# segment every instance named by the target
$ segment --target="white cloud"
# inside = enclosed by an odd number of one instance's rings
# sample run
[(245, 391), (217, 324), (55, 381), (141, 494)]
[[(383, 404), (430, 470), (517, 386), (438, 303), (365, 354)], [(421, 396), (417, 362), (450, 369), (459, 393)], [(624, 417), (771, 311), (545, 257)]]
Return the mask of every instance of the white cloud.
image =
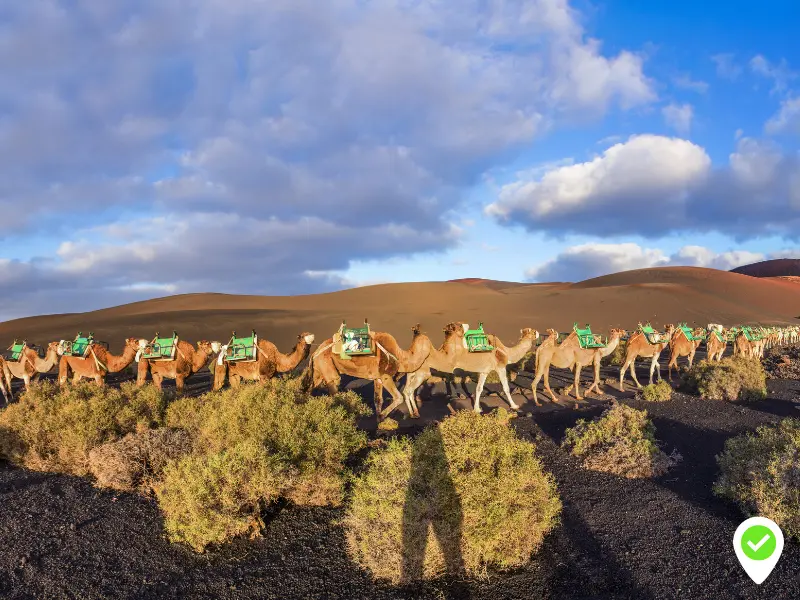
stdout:
[(786, 59), (783, 59), (777, 64), (772, 63), (760, 54), (755, 56), (750, 60), (749, 65), (753, 73), (765, 78), (772, 80), (773, 86), (770, 93), (779, 93), (786, 90), (789, 82), (798, 75), (789, 69)]
[(694, 113), (692, 105), (687, 103), (680, 105), (672, 103), (662, 109), (662, 114), (667, 125), (674, 129), (681, 134), (687, 134), (690, 130)]
[(735, 61), (735, 56), (731, 53), (720, 53), (711, 57), (711, 59), (716, 65), (716, 72), (719, 77), (733, 81), (734, 80), (738, 79), (743, 69)]
[(568, 248), (549, 261), (527, 270), (526, 277), (533, 281), (580, 281), (603, 275), (643, 268), (674, 266), (694, 266), (726, 270), (765, 259), (763, 254), (737, 250), (718, 253), (701, 246), (685, 246), (670, 256), (659, 249), (642, 247), (635, 243), (604, 244), (600, 243), (589, 243)]
[(767, 141), (741, 137), (727, 164), (714, 169), (704, 149), (686, 140), (653, 135), (640, 135), (613, 146), (589, 161), (553, 169), (533, 179), (524, 175), (500, 188), (497, 199), (484, 210), (503, 224), (524, 226), (527, 230), (557, 235), (569, 233), (599, 235), (629, 234), (655, 238), (677, 231), (716, 231), (742, 240), (767, 235), (777, 235), (795, 239), (800, 237), (800, 155), (783, 153), (779, 147)]
[(800, 134), (800, 97), (793, 97), (782, 101), (778, 112), (765, 123), (765, 132), (772, 135), (782, 133), (796, 133)]
[(676, 87), (696, 92), (704, 95), (709, 89), (709, 85), (707, 82), (700, 80), (694, 80), (687, 74), (681, 74), (673, 79), (673, 83)]

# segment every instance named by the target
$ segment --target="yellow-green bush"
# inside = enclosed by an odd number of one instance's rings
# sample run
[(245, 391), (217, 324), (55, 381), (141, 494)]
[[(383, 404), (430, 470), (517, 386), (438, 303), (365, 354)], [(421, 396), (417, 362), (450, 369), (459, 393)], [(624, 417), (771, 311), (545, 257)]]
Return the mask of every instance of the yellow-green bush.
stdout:
[(93, 383), (82, 383), (61, 388), (49, 381), (34, 384), (16, 402), (0, 413), (0, 427), (7, 432), (0, 439), (0, 455), (15, 463), (35, 470), (63, 472), (86, 476), (89, 472), (89, 452), (93, 448), (132, 432), (145, 430), (163, 423), (166, 403), (164, 396), (153, 386), (136, 387), (131, 381), (118, 388), (100, 387)]
[(570, 451), (572, 455), (581, 458), (585, 468), (614, 474), (629, 478), (653, 477), (663, 474), (673, 464), (674, 459), (668, 456), (658, 447), (655, 436), (655, 428), (647, 416), (647, 412), (634, 409), (625, 405), (617, 404), (593, 421), (579, 420), (576, 426), (567, 430), (562, 446)]
[(653, 384), (646, 385), (642, 388), (641, 393), (644, 400), (651, 402), (663, 402), (671, 400), (673, 390), (670, 384), (663, 380)]
[(766, 374), (760, 360), (738, 356), (724, 358), (718, 362), (710, 362), (705, 360), (693, 366), (683, 377), (683, 385), (688, 392), (698, 394), (704, 398), (719, 400), (741, 400), (746, 401), (766, 399)]
[(749, 433), (729, 439), (726, 443), (723, 453), (716, 457), (721, 472), (714, 486), (715, 493), (738, 503), (746, 513), (770, 518), (778, 524), (787, 535), (800, 539), (800, 419), (786, 419), (777, 425), (759, 427), (755, 433)]
[(349, 392), (329, 396), (311, 397), (300, 392), (299, 381), (274, 379), (262, 384), (249, 384), (210, 393), (198, 398), (181, 398), (168, 408), (167, 425), (188, 431), (195, 449), (191, 455), (167, 465), (162, 485), (155, 487), (160, 506), (164, 512), (170, 539), (187, 543), (197, 550), (247, 531), (260, 531), (259, 509), (280, 496), (300, 505), (339, 505), (343, 500), (347, 472), (344, 464), (347, 458), (366, 445), (366, 435), (357, 429), (355, 419), (370, 411), (356, 394)]
[(627, 340), (623, 340), (621, 339), (613, 352), (602, 359), (602, 366), (623, 366), (627, 349)]
[(540, 546), (544, 537), (556, 524), (561, 508), (553, 478), (543, 470), (532, 443), (518, 438), (508, 424), (508, 414), (501, 409), (497, 414), (482, 416), (470, 411), (462, 411), (428, 428), (413, 441), (405, 437), (389, 441), (385, 448), (371, 452), (364, 472), (355, 481), (351, 504), (344, 520), (349, 550), (354, 560), (371, 571), (375, 577), (396, 583), (460, 572), (479, 577), (490, 568), (505, 568), (525, 564)]

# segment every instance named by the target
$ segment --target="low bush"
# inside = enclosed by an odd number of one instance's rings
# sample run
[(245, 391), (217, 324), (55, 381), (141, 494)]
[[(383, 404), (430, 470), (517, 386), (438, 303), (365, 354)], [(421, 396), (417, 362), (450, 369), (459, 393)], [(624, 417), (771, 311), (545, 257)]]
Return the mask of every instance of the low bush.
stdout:
[(663, 380), (653, 384), (645, 385), (641, 391), (642, 398), (646, 401), (653, 402), (663, 402), (671, 400), (673, 390), (670, 384)]
[(82, 383), (61, 388), (55, 383), (45, 381), (32, 385), (19, 399), (0, 414), (0, 426), (6, 433), (0, 437), (0, 455), (15, 463), (35, 470), (63, 472), (81, 476), (89, 474), (89, 453), (94, 448), (131, 432), (142, 431), (163, 424), (166, 400), (154, 386), (137, 387), (133, 382), (124, 383), (120, 388), (100, 387), (93, 383)]
[(623, 366), (627, 349), (627, 341), (621, 339), (612, 353), (604, 357), (601, 362), (602, 366)]
[(160, 479), (168, 461), (180, 458), (191, 451), (191, 436), (185, 430), (165, 428), (160, 428), (139, 433), (131, 433), (117, 441), (105, 443), (92, 449), (89, 453), (89, 468), (99, 487), (106, 487), (124, 491), (136, 491), (146, 494), (150, 492), (154, 483)]
[(755, 433), (749, 433), (732, 438), (726, 442), (723, 453), (717, 456), (720, 474), (714, 486), (714, 492), (739, 504), (746, 513), (770, 518), (780, 526), (786, 535), (800, 539), (800, 419), (786, 419), (777, 425), (759, 427)]
[(766, 374), (760, 360), (751, 358), (739, 357), (727, 357), (718, 362), (701, 361), (683, 375), (683, 387), (687, 392), (699, 395), (703, 398), (733, 401), (737, 400), (746, 401), (761, 400), (766, 398)]
[(667, 471), (679, 456), (668, 456), (658, 447), (655, 436), (655, 428), (647, 416), (647, 412), (634, 409), (625, 405), (617, 404), (593, 421), (579, 420), (575, 427), (568, 429), (561, 445), (575, 456), (581, 458), (585, 468), (610, 473), (628, 478), (639, 478), (659, 476)]
[(344, 520), (349, 551), (354, 560), (371, 571), (374, 576), (395, 583), (435, 577), (445, 573), (481, 576), (491, 568), (505, 568), (525, 564), (540, 546), (545, 535), (556, 525), (561, 506), (553, 478), (543, 470), (532, 443), (518, 438), (508, 423), (509, 415), (502, 409), (495, 414), (483, 416), (470, 411), (461, 411), (426, 429), (413, 441), (405, 437), (390, 440), (385, 448), (373, 451), (368, 458), (365, 471), (355, 481), (351, 504)]
[(255, 533), (261, 529), (260, 510), (279, 496), (301, 505), (339, 505), (343, 501), (345, 484), (348, 476), (344, 461), (366, 445), (366, 435), (356, 428), (356, 416), (369, 413), (369, 409), (353, 391), (332, 396), (311, 397), (301, 393), (298, 380), (274, 379), (262, 384), (250, 384), (207, 394), (199, 398), (181, 398), (169, 407), (166, 418), (168, 426), (184, 429), (192, 438), (193, 454), (167, 465), (162, 484), (154, 487), (164, 515), (170, 539), (187, 543), (197, 550), (247, 531)]

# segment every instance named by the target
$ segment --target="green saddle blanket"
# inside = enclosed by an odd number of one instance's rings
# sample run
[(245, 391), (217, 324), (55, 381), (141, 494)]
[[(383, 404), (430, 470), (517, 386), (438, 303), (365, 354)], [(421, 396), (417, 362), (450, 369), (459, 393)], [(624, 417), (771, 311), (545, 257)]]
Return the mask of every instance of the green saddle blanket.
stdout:
[(592, 333), (590, 325), (588, 323), (584, 329), (579, 328), (577, 323), (574, 323), (573, 330), (576, 334), (578, 338), (581, 349), (587, 349), (604, 348), (608, 344), (599, 339), (600, 336)]
[(160, 338), (158, 331), (154, 339), (142, 350), (141, 358), (152, 360), (174, 360), (177, 351), (178, 339), (177, 333), (173, 330), (172, 337)]
[(257, 345), (258, 341), (256, 332), (253, 330), (250, 336), (244, 337), (236, 337), (236, 331), (232, 332), (232, 336), (221, 355), (224, 360), (230, 362), (244, 362), (255, 361), (257, 358)]
[(465, 337), (467, 346), (469, 352), (488, 352), (494, 350), (494, 346), (489, 343), (488, 336), (484, 331), (482, 322), (480, 322), (477, 328), (472, 330), (468, 329), (465, 333)]
[(356, 328), (348, 328), (343, 320), (338, 332), (333, 337), (333, 353), (337, 354), (341, 360), (351, 360), (351, 356), (365, 356), (374, 354), (375, 350), (370, 327), (365, 319), (364, 327)]
[(690, 341), (704, 340), (707, 338), (703, 335), (695, 336), (691, 328), (690, 329), (686, 323), (682, 323), (678, 325), (678, 329), (682, 331), (686, 338)]
[(652, 345), (663, 342), (665, 338), (665, 334), (662, 333), (655, 330), (649, 322), (644, 325), (640, 324), (638, 325), (638, 329), (644, 336), (648, 343)]
[(13, 361), (19, 361), (23, 350), (27, 345), (26, 341), (18, 342), (15, 339), (13, 343), (7, 350), (8, 354), (8, 360)]
[(94, 342), (93, 333), (90, 332), (85, 338), (80, 331), (74, 340), (63, 340), (62, 342), (63, 356), (70, 356), (85, 357), (88, 353), (90, 347)]

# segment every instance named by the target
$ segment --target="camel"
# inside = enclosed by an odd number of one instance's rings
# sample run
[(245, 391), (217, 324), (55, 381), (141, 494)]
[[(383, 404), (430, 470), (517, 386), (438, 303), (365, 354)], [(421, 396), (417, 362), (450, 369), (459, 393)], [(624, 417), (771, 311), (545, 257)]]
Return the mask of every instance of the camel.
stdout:
[[(374, 387), (374, 399), (377, 418), (379, 423), (389, 416), (394, 409), (404, 402), (404, 397), (398, 389), (394, 379), (396, 375), (416, 372), (431, 353), (432, 345), (430, 339), (420, 331), (420, 324), (412, 327), (413, 339), (409, 350), (403, 350), (392, 335), (384, 332), (369, 332), (375, 349), (373, 354), (359, 356), (355, 355), (346, 360), (333, 351), (334, 339), (330, 337), (320, 344), (320, 348), (311, 358), (303, 378), (304, 382), (303, 389), (307, 391), (325, 386), (332, 396), (338, 391), (341, 381), (341, 375), (373, 381)], [(383, 409), (383, 387), (388, 390), (393, 400), (387, 408)], [(406, 401), (410, 418), (420, 418), (415, 405)]]
[[(570, 390), (574, 387), (576, 400), (581, 400), (585, 397), (580, 394), (580, 373), (583, 366), (593, 365), (595, 376), (593, 384), (587, 389), (587, 393), (594, 391), (599, 394), (601, 348), (582, 348), (577, 332), (572, 331), (559, 345), (558, 341), (559, 333), (553, 329), (547, 329), (548, 336), (537, 349), (535, 357), (535, 375), (532, 387), (534, 398), (537, 406), (542, 406), (535, 393), (540, 379), (544, 378), (544, 388), (550, 395), (552, 402), (559, 404), (560, 402), (551, 389), (549, 383), (549, 370), (551, 365), (560, 368), (574, 370), (574, 380)], [(620, 340), (618, 332), (616, 344)], [(579, 408), (576, 401), (574, 408)]]
[(213, 390), (219, 390), (228, 376), (231, 387), (237, 388), (242, 380), (263, 382), (270, 379), (277, 373), (285, 373), (293, 371), (300, 363), (308, 357), (311, 345), (316, 337), (307, 331), (297, 335), (297, 342), (291, 354), (282, 354), (273, 343), (264, 339), (258, 339), (256, 346), (257, 360), (251, 361), (225, 361), (225, 354), (226, 346), (222, 346), (216, 367)]
[(59, 342), (50, 342), (45, 358), (41, 358), (36, 350), (24, 344), (17, 361), (8, 361), (3, 359), (0, 368), (0, 376), (4, 380), (3, 391), (8, 390), (8, 398), (13, 399), (12, 386), (12, 380), (15, 378), (24, 380), (25, 390), (29, 388), (31, 381), (36, 381), (40, 373), (48, 373), (58, 362), (58, 352)]
[[(204, 340), (197, 342), (197, 350), (190, 343), (183, 340), (178, 340), (174, 359), (148, 359), (139, 357), (137, 375), (137, 386), (143, 386), (146, 381), (148, 372), (152, 375), (153, 383), (161, 390), (163, 379), (175, 379), (176, 391), (182, 393), (186, 379), (207, 365), (210, 357), (219, 352), (221, 346), (219, 342), (211, 342)], [(137, 352), (138, 357), (141, 352)]]
[(722, 325), (714, 324), (709, 324), (707, 327), (707, 336), (706, 343), (707, 359), (710, 361), (720, 362), (727, 346), (727, 341), (725, 332)]
[(672, 372), (673, 365), (678, 372), (679, 371), (677, 361), (679, 357), (687, 356), (688, 361), (688, 365), (691, 369), (694, 358), (697, 349), (703, 340), (705, 332), (702, 328), (695, 328), (692, 332), (692, 337), (699, 337), (695, 340), (690, 340), (687, 336), (683, 328), (679, 326), (673, 333), (669, 341), (670, 355), (668, 366), (668, 379), (672, 381), (671, 371)]
[[(488, 373), (495, 372), (499, 378), (511, 410), (518, 410), (519, 406), (514, 401), (509, 388), (506, 368), (510, 361), (507, 352), (498, 347), (486, 352), (469, 352), (465, 335), (469, 328), (468, 324), (453, 322), (444, 327), (445, 341), (439, 349), (432, 349), (420, 367), (408, 375), (403, 394), (407, 403), (417, 411), (415, 398), (417, 388), (430, 378), (433, 372), (452, 374), (456, 372), (477, 373), (478, 379), (475, 394), (473, 411), (481, 414), (480, 398)], [(514, 350), (520, 360), (533, 344), (539, 333), (534, 330), (523, 330), (523, 338)]]
[[(616, 350), (623, 335), (627, 333), (625, 330), (615, 328), (611, 328), (610, 331), (611, 336), (608, 340), (605, 346), (597, 349), (600, 355), (601, 363), (602, 359), (612, 354)], [(574, 386), (574, 383), (564, 388), (564, 394), (568, 396)], [(574, 364), (571, 370), (575, 368)]]
[[(88, 355), (84, 357), (62, 355), (59, 364), (59, 384), (64, 385), (67, 381), (71, 371), (73, 375), (72, 383), (76, 383), (84, 378), (93, 379), (98, 386), (104, 385), (106, 374), (122, 371), (133, 362), (138, 351), (146, 346), (148, 342), (143, 339), (129, 338), (125, 341), (124, 352), (120, 355), (113, 355), (102, 345), (95, 343), (90, 344), (88, 348)], [(58, 353), (63, 354), (63, 346), (61, 346)]]
[[(641, 329), (641, 322), (640, 329), (629, 338), (626, 347), (626, 354), (620, 372), (619, 387), (620, 391), (624, 391), (624, 379), (625, 371), (629, 368), (633, 380), (638, 388), (642, 387), (636, 376), (635, 369), (635, 361), (637, 357), (651, 358), (649, 383), (653, 385), (653, 374), (657, 371), (658, 380), (662, 381), (659, 359), (661, 353), (667, 345), (674, 331), (674, 325), (670, 324), (666, 325), (665, 334), (646, 334)], [(651, 329), (648, 323), (648, 331)]]
[(739, 331), (736, 336), (734, 342), (734, 356), (742, 356), (748, 358), (757, 358), (759, 350), (758, 345), (758, 341), (754, 340), (752, 341), (748, 339), (744, 331)]

